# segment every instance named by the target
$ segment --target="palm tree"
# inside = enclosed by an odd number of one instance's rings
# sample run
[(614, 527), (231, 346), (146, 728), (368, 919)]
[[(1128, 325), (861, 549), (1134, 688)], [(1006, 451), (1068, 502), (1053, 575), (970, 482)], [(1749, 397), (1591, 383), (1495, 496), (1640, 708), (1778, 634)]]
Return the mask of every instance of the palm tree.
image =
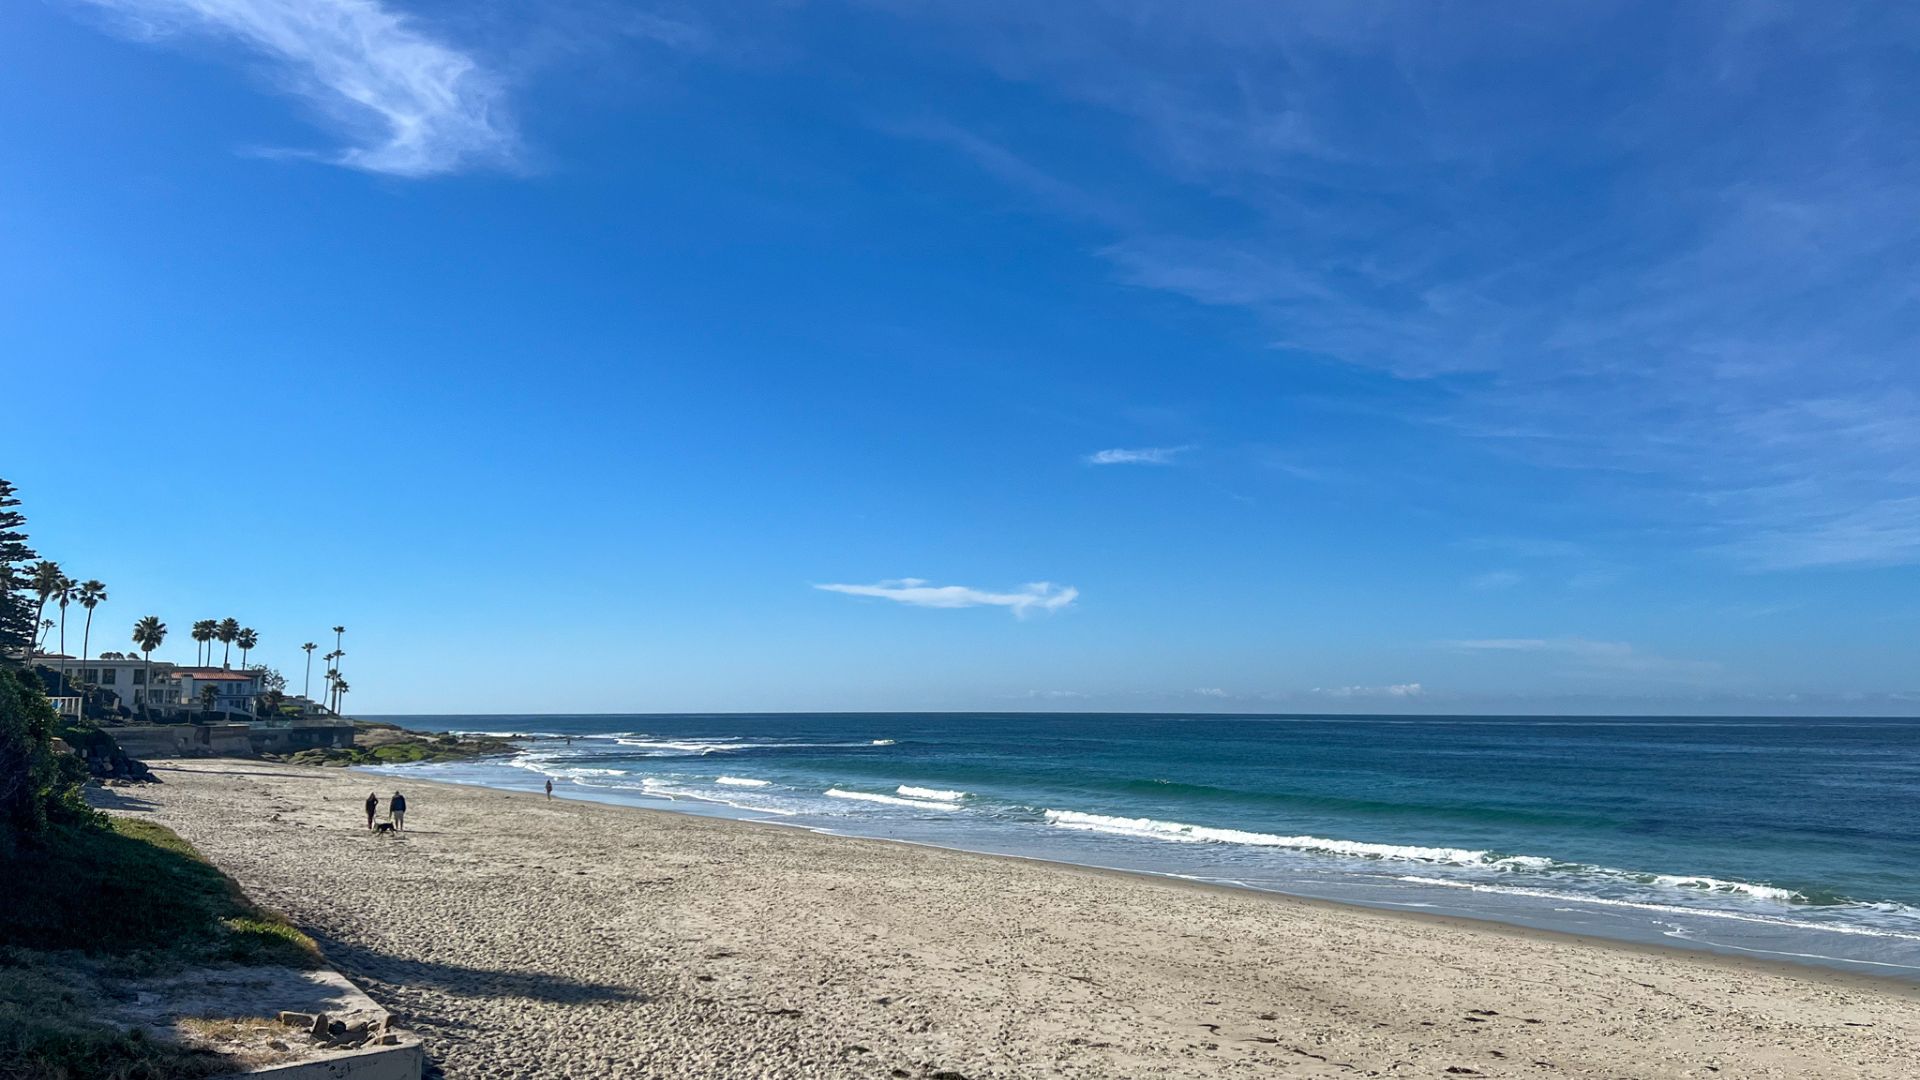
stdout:
[(218, 694), (218, 689), (214, 684), (208, 683), (201, 688), (199, 695), (203, 705), (203, 713), (210, 715)]
[(106, 588), (102, 582), (91, 579), (80, 585), (77, 600), (87, 611), (83, 636), (83, 666), (87, 660), (90, 648), (90, 628), (91, 618), (95, 607), (108, 598)]
[(307, 642), (300, 647), (306, 654), (306, 672), (303, 687), (303, 697), (310, 699), (311, 665), (312, 653), (318, 647), (315, 643)]
[(230, 650), (241, 629), (240, 624), (233, 618), (229, 617), (220, 621), (215, 632), (217, 639), (223, 643), (223, 668), (230, 668)]
[(339, 666), (338, 662), (339, 658), (344, 657), (345, 654), (342, 648), (341, 639), (344, 633), (344, 626), (340, 625), (336, 625), (331, 628), (336, 635), (336, 647), (334, 652), (335, 668)]
[(336, 679), (334, 688), (335, 698), (335, 704), (334, 711), (336, 715), (340, 715), (341, 700), (345, 694), (349, 691), (350, 687), (344, 679)]
[[(210, 644), (214, 637), (217, 626), (216, 620), (210, 619), (202, 619), (193, 623), (191, 635), (195, 641), (206, 648), (206, 652), (210, 655)], [(197, 649), (196, 656), (196, 665), (205, 665), (206, 659), (201, 651)]]
[(59, 609), (59, 639), (61, 687), (63, 694), (69, 690), (66, 684), (67, 661), (64, 642), (64, 624), (68, 606), (78, 598), (78, 586), (69, 578), (62, 575), (54, 597)]
[(332, 706), (333, 695), (331, 687), (338, 678), (340, 674), (337, 664), (338, 658), (344, 655), (341, 651), (337, 650), (326, 654), (323, 658), (329, 665), (324, 677), (329, 689), (325, 692), (330, 709)]
[[(30, 580), (30, 586), (37, 597), (35, 620), (43, 629), (50, 628), (50, 624), (44, 619), (44, 609), (50, 599), (59, 591), (63, 576), (58, 564), (49, 560), (43, 560), (35, 565)], [(35, 649), (30, 647), (28, 658), (30, 662)]]
[(45, 638), (55, 627), (54, 619), (42, 618), (39, 623), (39, 627), (34, 646), (34, 651), (44, 653)]
[(150, 615), (139, 620), (133, 627), (132, 639), (144, 654), (143, 682), (147, 688), (141, 697), (142, 711), (146, 712), (152, 693), (151, 664), (151, 652), (162, 644), (167, 632), (167, 626), (155, 616)]
[(258, 645), (258, 634), (253, 628), (243, 628), (236, 634), (235, 641), (242, 650), (242, 665), (244, 670), (247, 666), (247, 655), (251, 649)]

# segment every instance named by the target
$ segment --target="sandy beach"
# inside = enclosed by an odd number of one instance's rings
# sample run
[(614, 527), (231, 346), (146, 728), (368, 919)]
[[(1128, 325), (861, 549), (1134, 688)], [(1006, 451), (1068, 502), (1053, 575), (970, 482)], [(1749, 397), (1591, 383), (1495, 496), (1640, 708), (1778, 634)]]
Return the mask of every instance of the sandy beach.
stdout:
[(281, 911), (319, 940), (331, 961), (424, 1038), (431, 1060), (447, 1077), (1201, 1077), (1205, 1076), (1912, 1077), (1920, 1071), (1920, 993), (1902, 984), (1289, 899), (1122, 874), (466, 787), (402, 782), (410, 803), (405, 836), (367, 834), (361, 804), (369, 790), (390, 794), (394, 780), (331, 769), (203, 760), (159, 767), (164, 785), (110, 792), (114, 812), (153, 815), (188, 838), (262, 903)]

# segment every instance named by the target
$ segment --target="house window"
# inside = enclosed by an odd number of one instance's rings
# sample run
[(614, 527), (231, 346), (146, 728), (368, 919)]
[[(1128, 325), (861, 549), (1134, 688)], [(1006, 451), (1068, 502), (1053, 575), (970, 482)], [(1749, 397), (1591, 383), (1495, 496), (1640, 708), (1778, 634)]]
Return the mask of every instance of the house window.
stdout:
[(100, 681), (101, 685), (115, 685), (117, 677), (118, 668), (109, 668), (103, 670), (102, 677)]
[(143, 669), (135, 669), (132, 674), (132, 684), (137, 686), (144, 685), (146, 681), (146, 671)]
[(84, 668), (81, 672), (81, 680), (86, 683), (93, 684), (98, 682), (99, 678), (99, 671), (95, 668)]

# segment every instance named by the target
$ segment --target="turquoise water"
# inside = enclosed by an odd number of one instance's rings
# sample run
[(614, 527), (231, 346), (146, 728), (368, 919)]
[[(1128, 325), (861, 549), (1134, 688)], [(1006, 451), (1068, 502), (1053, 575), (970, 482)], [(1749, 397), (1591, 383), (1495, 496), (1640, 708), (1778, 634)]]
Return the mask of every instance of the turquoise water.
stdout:
[(1554, 929), (1831, 965), (1867, 973), (1920, 979), (1920, 719), (1235, 717), (1112, 715), (811, 714), (807, 715), (389, 717), (415, 727), (520, 734), (522, 751), (510, 760), (380, 770), (506, 788), (535, 789), (551, 776), (560, 795), (787, 823), (821, 830), (1176, 875), (1314, 897), (1475, 917)]

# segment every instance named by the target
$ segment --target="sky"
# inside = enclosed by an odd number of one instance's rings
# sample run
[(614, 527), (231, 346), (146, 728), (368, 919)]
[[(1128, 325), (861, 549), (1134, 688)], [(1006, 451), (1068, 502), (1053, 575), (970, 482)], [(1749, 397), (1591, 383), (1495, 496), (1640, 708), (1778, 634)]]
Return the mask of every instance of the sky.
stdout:
[(229, 615), (260, 631), (258, 657), (303, 685), (301, 644), (344, 624), (349, 710), (366, 714), (834, 710), (1920, 714), (1920, 8), (1859, 3), (1035, 3), (970, 0), (662, 4), (600, 0), (26, 0), (0, 12), (0, 360), (11, 420), (0, 430), (0, 474), (18, 485), (39, 552), (109, 587), (91, 642), (121, 650), (134, 619), (156, 613), (174, 630), (158, 657), (191, 660), (190, 622)]

